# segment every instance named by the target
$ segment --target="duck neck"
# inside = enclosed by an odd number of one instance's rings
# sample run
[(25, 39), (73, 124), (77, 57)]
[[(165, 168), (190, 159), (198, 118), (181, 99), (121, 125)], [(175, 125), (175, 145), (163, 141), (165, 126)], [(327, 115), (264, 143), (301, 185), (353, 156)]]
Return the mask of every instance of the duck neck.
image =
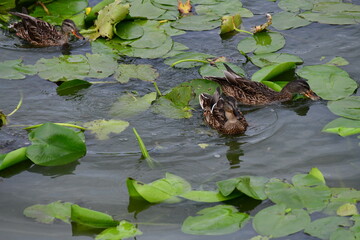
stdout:
[(286, 86), (278, 93), (278, 98), (279, 96), (280, 100), (284, 100), (283, 101), (292, 99), (293, 95), (292, 93), (287, 90)]

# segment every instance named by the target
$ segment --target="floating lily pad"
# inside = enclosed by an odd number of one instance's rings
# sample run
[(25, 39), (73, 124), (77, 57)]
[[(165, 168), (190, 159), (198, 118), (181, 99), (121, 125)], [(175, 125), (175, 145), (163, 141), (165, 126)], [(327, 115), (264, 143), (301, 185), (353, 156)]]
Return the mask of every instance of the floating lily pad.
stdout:
[(251, 62), (255, 65), (261, 68), (271, 65), (279, 63), (290, 62), (295, 62), (293, 63), (299, 64), (303, 63), (303, 60), (299, 57), (298, 56), (286, 53), (267, 53), (263, 54), (258, 54), (251, 57), (250, 58)]
[(109, 139), (109, 134), (114, 133), (118, 134), (122, 132), (129, 126), (129, 122), (120, 120), (93, 120), (95, 121), (88, 122), (83, 124), (87, 129), (91, 131), (91, 133), (95, 134), (98, 139), (101, 140), (105, 140)]
[(174, 22), (171, 26), (178, 29), (182, 30), (191, 31), (202, 31), (215, 29), (221, 25), (220, 17), (216, 16), (206, 15), (191, 15), (193, 16), (188, 16), (181, 18)]
[(207, 54), (195, 52), (184, 52), (186, 53), (181, 53), (174, 56), (165, 60), (164, 63), (168, 65), (173, 65), (171, 64), (177, 63), (174, 67), (181, 68), (190, 68), (203, 65), (208, 62), (207, 59), (215, 57), (215, 56)]
[(334, 232), (341, 226), (351, 226), (351, 223), (348, 218), (345, 217), (331, 216), (330, 217), (322, 218), (314, 221), (305, 228), (305, 233), (306, 233), (312, 236), (322, 239), (329, 239), (330, 235)]
[(70, 223), (71, 211), (71, 207), (72, 203), (66, 202), (57, 201), (46, 205), (38, 204), (25, 208), (23, 213), (26, 217), (33, 218), (38, 222), (49, 224), (54, 222), (55, 218), (61, 220), (66, 223)]
[(5, 154), (0, 154), (0, 171), (11, 166), (28, 159), (26, 155), (26, 147), (22, 147), (24, 148), (20, 148)]
[(190, 100), (190, 105), (194, 105), (198, 106), (199, 102), (199, 95), (203, 93), (207, 93), (213, 95), (217, 87), (220, 85), (215, 82), (204, 79), (194, 79), (190, 81), (180, 84), (180, 86), (189, 86), (191, 87), (193, 92), (195, 95), (191, 101)]
[(121, 38), (123, 39), (130, 40), (140, 38), (142, 35), (143, 37), (144, 32), (143, 28), (141, 26), (135, 22), (121, 22), (115, 25), (115, 34)]
[(360, 96), (350, 96), (337, 101), (332, 101), (328, 103), (328, 108), (335, 114), (344, 117), (352, 119), (360, 120)]
[(121, 96), (112, 106), (110, 110), (111, 115), (124, 118), (128, 118), (147, 110), (151, 105), (151, 104), (156, 98), (156, 94), (157, 93), (154, 92), (147, 94), (142, 97), (129, 93), (126, 94)]
[(305, 12), (301, 14), (299, 14), (299, 16), (304, 18), (309, 21), (317, 22), (327, 24), (347, 25), (350, 24), (358, 24), (360, 21), (360, 14), (356, 15), (340, 12), (342, 13), (330, 13), (332, 14), (317, 12)]
[(325, 214), (330, 215), (334, 215), (341, 206), (348, 203), (351, 204), (356, 204), (360, 199), (360, 191), (354, 190), (356, 189), (344, 188), (331, 188), (332, 195), (330, 201), (328, 205), (323, 211)]
[(32, 66), (28, 65), (23, 65), (21, 59), (17, 59), (19, 60), (9, 60), (2, 62), (0, 62), (0, 73), (1, 71), (0, 79), (24, 79), (26, 75), (33, 75), (37, 73), (36, 69)]
[(152, 68), (152, 66), (147, 64), (141, 64), (137, 65), (131, 64), (120, 64), (117, 69), (115, 73), (115, 79), (121, 83), (125, 83), (127, 82), (132, 78), (134, 78), (139, 79), (145, 81), (149, 81), (151, 82), (156, 80), (156, 79), (159, 75), (156, 69)]
[(333, 2), (329, 1), (330, 2), (319, 2), (315, 4), (312, 10), (312, 11), (317, 12), (335, 13), (339, 12), (356, 13), (356, 12), (359, 13), (360, 11), (360, 5), (358, 5), (350, 3), (337, 2)]
[(133, 224), (124, 220), (120, 221), (120, 222), (118, 226), (110, 228), (108, 228), (96, 236), (95, 240), (115, 240), (120, 239), (131, 238), (140, 235), (142, 235), (142, 232)]
[(119, 221), (114, 220), (110, 215), (100, 212), (85, 208), (78, 206), (80, 205), (73, 204), (71, 207), (71, 220), (74, 222), (87, 226), (94, 228), (105, 228), (114, 227), (118, 225)]
[(195, 7), (197, 14), (202, 15), (209, 15), (221, 17), (225, 15), (241, 14), (241, 17), (253, 17), (253, 15), (251, 11), (242, 7), (242, 3), (240, 1), (234, 0), (227, 0), (229, 1), (218, 2), (214, 2), (211, 4), (206, 4), (202, 5), (200, 4), (195, 6)]
[(298, 13), (300, 10), (311, 10), (313, 7), (313, 1), (311, 0), (280, 0), (278, 4), (278, 6), (282, 9), (286, 11)]
[(90, 70), (87, 77), (92, 78), (97, 78), (102, 79), (108, 77), (114, 73), (118, 65), (117, 61), (107, 55), (103, 54), (91, 54), (87, 53), (86, 56), (88, 60), (88, 62), (90, 66)]
[(353, 94), (357, 87), (357, 83), (349, 77), (348, 73), (341, 69), (335, 66), (321, 65), (314, 65), (312, 66), (307, 66), (297, 71), (298, 75), (308, 80), (310, 87), (315, 91), (317, 95), (326, 100), (335, 100), (343, 98)]
[(46, 79), (54, 82), (61, 81), (65, 81), (75, 79), (84, 79), (89, 74), (90, 68), (88, 61), (86, 57), (82, 55), (65, 55), (67, 56), (54, 57), (51, 59), (46, 59), (42, 58), (38, 60), (35, 66), (37, 68), (39, 76), (44, 79)]
[(166, 10), (158, 8), (153, 5), (150, 0), (133, 0), (131, 3), (131, 5), (129, 15), (134, 18), (138, 17), (139, 18), (155, 19), (157, 18), (166, 12)]
[(173, 28), (172, 26), (171, 28), (171, 22), (164, 22), (166, 23), (161, 23), (160, 28), (163, 29), (168, 36), (176, 36), (181, 35), (186, 33), (186, 31), (181, 30)]
[(356, 134), (360, 134), (360, 122), (359, 120), (355, 120), (344, 118), (338, 118), (334, 120), (326, 125), (322, 130), (323, 132), (334, 133), (338, 134), (341, 136), (347, 136)]
[(276, 238), (286, 236), (298, 232), (302, 230), (307, 226), (308, 226), (311, 220), (310, 217), (306, 211), (302, 209), (289, 209), (284, 205), (276, 205), (265, 208), (256, 214), (253, 220), (253, 226), (257, 233), (266, 236), (271, 236), (272, 238)]
[(91, 86), (92, 84), (86, 81), (82, 80), (74, 79), (76, 80), (72, 80), (65, 82), (63, 82), (60, 86), (56, 88), (56, 92), (57, 92), (59, 96), (63, 96), (67, 95), (76, 94), (79, 90), (84, 89), (85, 89)]
[(284, 11), (273, 15), (272, 18), (272, 26), (277, 29), (280, 30), (284, 30), (294, 28), (296, 28), (309, 25), (311, 22), (292, 13)]
[(200, 202), (208, 202), (208, 203), (225, 201), (230, 200), (234, 198), (238, 197), (242, 195), (240, 192), (237, 192), (230, 195), (225, 196), (220, 193), (221, 192), (213, 191), (189, 191), (185, 193), (178, 196), (180, 196), (189, 200)]
[(86, 146), (79, 134), (72, 130), (68, 128), (51, 123), (46, 123), (41, 126), (37, 128), (29, 133), (29, 139), (33, 144), (27, 147), (27, 157), (36, 164), (43, 166), (57, 166), (66, 164), (77, 160), (86, 154)]
[[(214, 67), (214, 65), (207, 64), (200, 67), (199, 72), (202, 77), (209, 76), (220, 77), (224, 77), (224, 72), (226, 69), (222, 62), (217, 62)], [(225, 63), (228, 65), (238, 74), (241, 76), (246, 76), (246, 74), (244, 70), (240, 67), (232, 63)]]
[(232, 233), (237, 231), (240, 229), (248, 222), (249, 216), (248, 214), (238, 212), (234, 206), (226, 205), (218, 205), (218, 206), (206, 208), (196, 213), (200, 216), (191, 217), (191, 216), (185, 219), (182, 226), (182, 231), (189, 234), (200, 235), (220, 235)]
[(128, 44), (129, 45), (135, 48), (157, 48), (163, 45), (167, 39), (168, 37), (164, 30), (159, 27), (161, 23), (154, 21), (136, 21), (136, 24), (142, 28), (144, 32), (140, 39), (134, 41)]
[(178, 42), (174, 42), (174, 43), (171, 50), (166, 54), (161, 58), (170, 58), (175, 56), (181, 53), (184, 53), (184, 51), (189, 49), (188, 47), (183, 44)]
[(264, 67), (256, 72), (252, 75), (252, 80), (257, 82), (266, 81), (275, 77), (283, 73), (292, 69), (296, 66), (294, 62), (283, 62), (285, 63), (281, 63), (268, 66)]
[(237, 47), (240, 52), (248, 53), (253, 52), (256, 54), (275, 52), (284, 47), (285, 43), (285, 39), (284, 38), (280, 33), (274, 32), (259, 32), (250, 37), (245, 38), (240, 41)]

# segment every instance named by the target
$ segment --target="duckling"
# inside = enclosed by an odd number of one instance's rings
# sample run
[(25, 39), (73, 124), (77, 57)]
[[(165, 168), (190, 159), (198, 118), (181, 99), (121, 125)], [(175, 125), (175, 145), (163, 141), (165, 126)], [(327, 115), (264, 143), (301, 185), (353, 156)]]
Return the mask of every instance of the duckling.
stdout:
[(248, 126), (246, 119), (240, 111), (236, 109), (233, 99), (226, 99), (220, 96), (220, 90), (218, 87), (213, 96), (205, 93), (199, 94), (199, 99), (200, 105), (203, 110), (204, 121), (211, 127), (215, 129), (219, 132), (228, 135), (241, 134), (245, 132)]
[(224, 63), (226, 69), (224, 72), (225, 77), (214, 77), (208, 76), (203, 78), (214, 81), (220, 84), (224, 94), (235, 98), (240, 103), (246, 105), (263, 105), (270, 104), (276, 102), (280, 102), (287, 101), (292, 99), (294, 94), (300, 94), (305, 96), (313, 100), (318, 100), (319, 98), (310, 88), (310, 87), (306, 81), (301, 79), (292, 81), (287, 84), (279, 93), (271, 89), (262, 83), (249, 80), (235, 73), (228, 65)]

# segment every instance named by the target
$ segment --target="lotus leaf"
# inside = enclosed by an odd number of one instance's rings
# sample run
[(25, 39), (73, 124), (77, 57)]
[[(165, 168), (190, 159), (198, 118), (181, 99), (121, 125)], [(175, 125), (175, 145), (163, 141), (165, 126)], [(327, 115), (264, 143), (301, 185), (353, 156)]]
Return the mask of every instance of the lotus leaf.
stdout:
[(293, 12), (298, 12), (301, 10), (311, 10), (313, 7), (313, 1), (311, 0), (280, 0), (278, 4), (278, 6), (282, 9), (286, 11)]
[(252, 79), (254, 81), (260, 82), (262, 81), (266, 81), (275, 77), (283, 73), (292, 69), (296, 66), (294, 62), (282, 62), (284, 63), (280, 63), (264, 67), (253, 74)]
[(68, 128), (51, 123), (46, 123), (41, 126), (37, 128), (29, 133), (29, 139), (32, 143), (32, 145), (28, 146), (26, 154), (29, 159), (36, 164), (44, 166), (57, 166), (66, 164), (77, 160), (86, 154), (86, 145), (76, 132)]
[(360, 96), (350, 96), (340, 100), (328, 102), (328, 107), (334, 114), (347, 118), (353, 119), (360, 120)]
[(157, 93), (154, 92), (147, 94), (142, 97), (129, 93), (126, 94), (121, 96), (112, 106), (110, 110), (111, 115), (124, 118), (128, 118), (147, 110), (151, 105), (151, 104), (156, 98), (156, 94)]
[(87, 53), (86, 56), (88, 60), (88, 62), (90, 66), (90, 70), (87, 77), (93, 78), (97, 78), (102, 79), (108, 77), (114, 73), (118, 66), (118, 64), (116, 60), (104, 54), (91, 54)]
[(357, 87), (357, 83), (349, 77), (348, 73), (341, 69), (335, 66), (321, 65), (315, 65), (311, 66), (306, 66), (296, 72), (299, 76), (309, 80), (309, 84), (312, 89), (322, 98), (326, 100), (335, 100), (340, 99), (346, 97), (350, 95), (354, 92)]
[(139, 38), (143, 36), (144, 32), (144, 31), (143, 27), (135, 22), (121, 22), (117, 24), (116, 23), (114, 31), (116, 35), (122, 39), (131, 40)]
[[(171, 65), (177, 62), (180, 62), (174, 66), (178, 68), (192, 68), (192, 67), (204, 65), (204, 62), (207, 62), (207, 59), (215, 57), (212, 55), (195, 52), (184, 52), (186, 53), (181, 53), (165, 60), (164, 63), (168, 65)], [(196, 60), (200, 60), (199, 62)]]
[(109, 137), (110, 133), (114, 133), (118, 134), (122, 132), (129, 126), (129, 122), (120, 120), (93, 120), (95, 121), (88, 122), (83, 124), (87, 129), (91, 131), (91, 133), (95, 134), (97, 139), (101, 140), (105, 140), (109, 139)]
[(344, 118), (338, 118), (334, 120), (326, 125), (322, 130), (323, 132), (334, 133), (338, 134), (343, 137), (355, 134), (360, 134), (360, 122), (359, 120), (355, 120)]
[(131, 64), (120, 64), (117, 69), (115, 73), (115, 79), (121, 83), (125, 83), (129, 81), (131, 79), (129, 78), (134, 78), (139, 79), (145, 81), (155, 81), (156, 79), (159, 75), (156, 69), (152, 68), (152, 66), (147, 64), (141, 64), (137, 65)]
[(341, 226), (351, 226), (351, 223), (349, 219), (345, 217), (331, 216), (330, 217), (322, 218), (314, 221), (305, 228), (305, 233), (309, 234), (312, 236), (322, 239), (329, 239), (330, 235), (334, 232)]
[(54, 82), (61, 81), (65, 81), (75, 79), (84, 79), (89, 74), (90, 68), (88, 61), (86, 57), (82, 55), (65, 55), (67, 56), (53, 57), (52, 59), (48, 59), (40, 58), (35, 65), (39, 73), (38, 73), (41, 78), (49, 80)]
[(220, 235), (232, 233), (237, 231), (243, 227), (247, 223), (249, 219), (249, 215), (245, 213), (238, 212), (236, 208), (232, 206), (228, 205), (220, 205), (203, 209), (196, 213), (200, 216), (190, 217), (186, 218), (182, 226), (182, 231), (189, 234), (200, 235)]
[(26, 156), (26, 147), (22, 147), (24, 148), (20, 148), (5, 154), (0, 154), (0, 171), (11, 166), (28, 159)]
[(79, 205), (75, 204), (71, 205), (71, 220), (74, 222), (87, 226), (94, 228), (105, 228), (114, 227), (118, 225), (119, 221), (114, 220), (110, 215), (100, 212), (85, 208), (79, 206)]
[(178, 29), (182, 30), (193, 31), (198, 31), (211, 30), (216, 28), (220, 26), (221, 24), (220, 17), (212, 15), (191, 15), (193, 16), (188, 16), (181, 18), (174, 22), (171, 26)]
[(70, 223), (71, 211), (71, 207), (72, 203), (66, 202), (57, 201), (46, 205), (38, 204), (25, 208), (23, 213), (26, 217), (33, 218), (38, 222), (49, 224), (54, 222), (55, 218), (61, 220), (66, 223)]
[(133, 18), (137, 18), (136, 17), (140, 18), (155, 19), (159, 17), (166, 12), (166, 10), (156, 7), (152, 4), (150, 0), (133, 0), (131, 4), (129, 15)]
[(284, 11), (273, 15), (272, 18), (272, 26), (277, 29), (280, 30), (284, 30), (294, 28), (296, 28), (309, 25), (311, 22), (308, 21), (298, 16), (293, 13), (288, 12)]
[(118, 226), (110, 228), (108, 228), (96, 236), (95, 240), (115, 240), (119, 239), (130, 238), (140, 235), (142, 235), (142, 232), (138, 229), (137, 229), (135, 225), (131, 223), (124, 220), (121, 220)]
[(261, 33), (257, 33), (250, 37), (245, 38), (240, 41), (237, 47), (237, 48), (240, 52), (249, 53), (253, 51), (254, 51), (255, 54), (267, 53), (274, 52), (284, 47), (285, 43), (285, 39), (284, 38), (280, 33), (274, 32), (259, 32)]
[(36, 70), (33, 66), (28, 65), (24, 65), (23, 66), (21, 59), (16, 60), (9, 60), (2, 62), (0, 62), (0, 70), (1, 76), (0, 74), (0, 79), (24, 79), (26, 74), (27, 75), (32, 75), (38, 72)]
[(273, 205), (275, 206), (268, 207), (262, 210), (256, 214), (253, 220), (253, 226), (257, 233), (274, 238), (283, 237), (302, 230), (310, 223), (311, 219), (307, 212), (302, 209), (287, 209), (285, 205)]
[(297, 56), (291, 54), (285, 53), (267, 53), (263, 54), (258, 54), (251, 57), (250, 58), (251, 62), (255, 65), (261, 68), (265, 67), (266, 66), (275, 64), (280, 63), (289, 62), (293, 62), (297, 64), (299, 64), (303, 63), (303, 60)]

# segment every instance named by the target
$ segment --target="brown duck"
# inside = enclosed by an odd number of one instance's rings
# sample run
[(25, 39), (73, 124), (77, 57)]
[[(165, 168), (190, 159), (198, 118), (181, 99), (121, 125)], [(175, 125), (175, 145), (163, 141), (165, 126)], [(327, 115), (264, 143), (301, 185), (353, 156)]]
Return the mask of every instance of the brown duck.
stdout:
[(228, 65), (224, 63), (226, 70), (224, 71), (225, 77), (206, 77), (204, 78), (219, 83), (221, 86), (223, 93), (229, 96), (233, 97), (237, 100), (242, 104), (247, 105), (263, 105), (270, 104), (276, 102), (280, 102), (287, 101), (292, 99), (294, 94), (300, 94), (305, 96), (313, 100), (318, 100), (319, 98), (310, 88), (308, 84), (305, 80), (295, 80), (290, 82), (279, 92), (274, 91), (262, 83), (249, 80), (236, 74)]
[(240, 111), (236, 109), (234, 101), (230, 99), (226, 99), (220, 96), (220, 90), (219, 88), (215, 91), (214, 95), (210, 95), (205, 93), (200, 94), (199, 99), (200, 105), (203, 110), (204, 121), (211, 127), (215, 129), (219, 132), (225, 134), (231, 135), (236, 134), (243, 134), (246, 130), (248, 125), (243, 115)]
[(39, 47), (56, 46), (60, 46), (68, 43), (70, 33), (74, 35), (80, 39), (85, 39), (78, 31), (74, 22), (69, 19), (65, 19), (62, 23), (61, 29), (60, 31), (54, 26), (44, 21), (23, 13), (13, 12), (9, 12), (13, 15), (20, 17), (22, 20), (19, 22), (13, 24), (10, 28), (15, 30), (17, 36), (23, 39), (32, 45)]

